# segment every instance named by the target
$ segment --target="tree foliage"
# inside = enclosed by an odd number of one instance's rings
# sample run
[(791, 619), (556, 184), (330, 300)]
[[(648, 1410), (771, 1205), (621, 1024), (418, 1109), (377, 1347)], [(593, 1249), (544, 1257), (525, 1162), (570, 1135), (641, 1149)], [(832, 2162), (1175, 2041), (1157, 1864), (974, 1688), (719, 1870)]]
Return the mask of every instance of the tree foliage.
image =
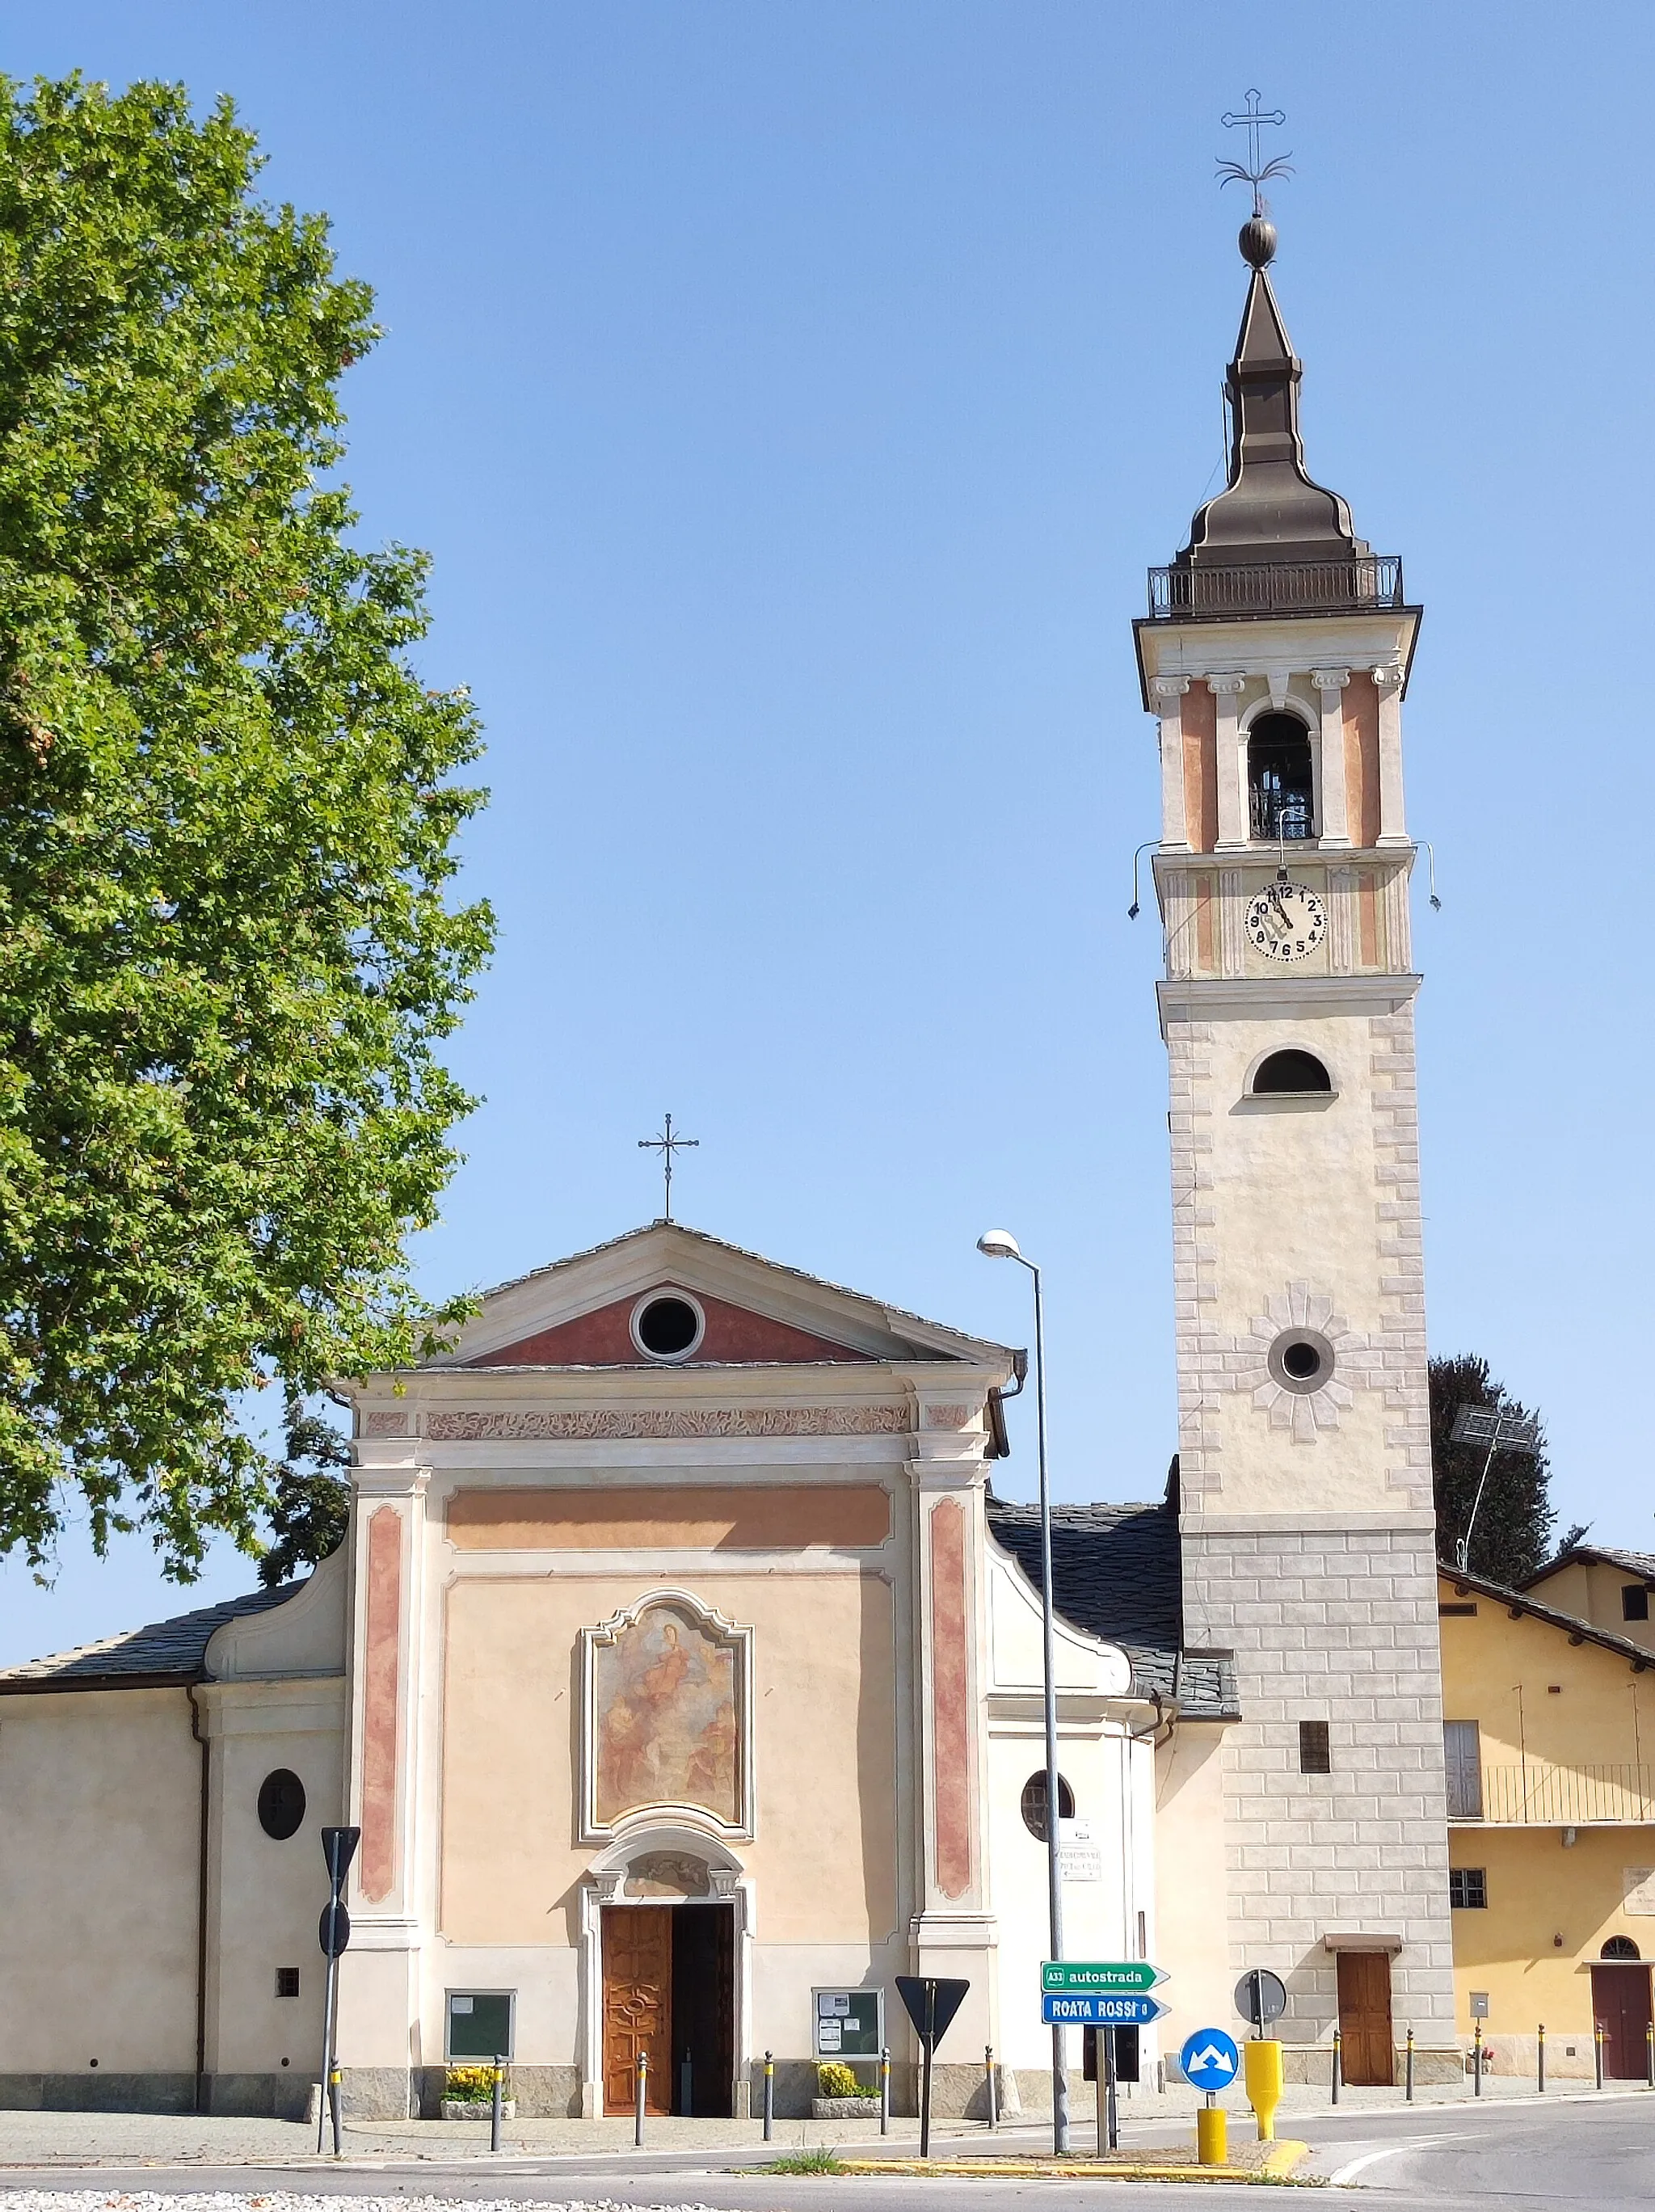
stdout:
[[(1470, 1540), (1467, 1563), (1474, 1572), (1511, 1587), (1520, 1586), (1551, 1556), (1555, 1514), (1549, 1496), (1549, 1472), (1543, 1427), (1538, 1453), (1500, 1452), (1493, 1461)], [(1538, 1419), (1492, 1377), (1485, 1358), (1462, 1353), (1429, 1360), (1429, 1400), (1434, 1485), (1440, 1557), (1452, 1563), (1470, 1522), (1487, 1457), (1485, 1448), (1452, 1443), (1450, 1433), (1461, 1405), (1497, 1407), (1522, 1418)], [(1575, 1528), (1564, 1541), (1575, 1540), (1585, 1530)]]
[(325, 1378), (407, 1360), (451, 1315), (424, 1311), (406, 1277), (403, 1237), (428, 1220), (455, 1161), (450, 1130), (470, 1103), (435, 1057), (489, 944), (487, 909), (448, 905), (455, 835), (482, 796), (452, 780), (479, 748), (468, 697), (425, 690), (407, 658), (427, 624), (420, 556), (358, 550), (349, 495), (337, 483), (340, 376), (376, 337), (367, 288), (336, 276), (324, 221), (257, 200), (258, 151), (227, 103), (197, 122), (179, 88), (0, 83), (0, 1546), (43, 1562), (76, 1492), (100, 1549), (112, 1529), (147, 1527), (174, 1576), (188, 1578), (212, 1529), (254, 1549), (269, 1462), (236, 1418), (250, 1384), (312, 1391)]

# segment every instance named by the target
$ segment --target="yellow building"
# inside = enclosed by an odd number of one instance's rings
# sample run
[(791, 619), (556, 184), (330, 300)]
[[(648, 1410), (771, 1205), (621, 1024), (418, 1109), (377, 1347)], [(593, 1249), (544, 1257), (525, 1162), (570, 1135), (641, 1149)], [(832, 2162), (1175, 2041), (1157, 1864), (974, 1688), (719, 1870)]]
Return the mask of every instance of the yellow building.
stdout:
[[(1617, 1568), (1613, 1589), (1591, 1593), (1599, 1613), (1614, 1607), (1616, 1628), (1464, 1573), (1442, 1573), (1440, 1599), (1458, 2033), (1469, 2043), (1480, 2018), (1491, 2071), (1532, 2074), (1543, 2025), (1549, 2075), (1591, 2075), (1594, 2023), (1603, 2026), (1607, 2076), (1642, 2079), (1649, 2063), (1650, 1960), (1655, 1954), (1655, 1792), (1644, 1746), (1655, 1747), (1655, 1653), (1621, 1631), (1622, 1583), (1645, 1589), (1644, 1577)], [(1540, 1580), (1548, 1591), (1560, 1579), (1584, 1607), (1588, 1578), (1609, 1557), (1571, 1555)]]

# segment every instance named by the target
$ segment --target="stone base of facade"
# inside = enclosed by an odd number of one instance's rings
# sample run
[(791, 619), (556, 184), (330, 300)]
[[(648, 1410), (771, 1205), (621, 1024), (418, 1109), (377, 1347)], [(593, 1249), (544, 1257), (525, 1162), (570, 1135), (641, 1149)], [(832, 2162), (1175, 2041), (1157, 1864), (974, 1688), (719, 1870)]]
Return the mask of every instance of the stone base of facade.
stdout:
[(0, 2073), (0, 2111), (124, 2112), (171, 2115), (195, 2113), (197, 2107), (197, 2078), (193, 2073)]
[[(1283, 2081), (1292, 2084), (1320, 2086), (1331, 2088), (1331, 2045), (1283, 2045)], [(1467, 2077), (1460, 2051), (1453, 2048), (1416, 2046), (1415, 2052), (1415, 2081), (1417, 2087), (1442, 2086)], [(1396, 2051), (1393, 2087), (1403, 2087), (1405, 2076), (1405, 2051), (1400, 2047)]]

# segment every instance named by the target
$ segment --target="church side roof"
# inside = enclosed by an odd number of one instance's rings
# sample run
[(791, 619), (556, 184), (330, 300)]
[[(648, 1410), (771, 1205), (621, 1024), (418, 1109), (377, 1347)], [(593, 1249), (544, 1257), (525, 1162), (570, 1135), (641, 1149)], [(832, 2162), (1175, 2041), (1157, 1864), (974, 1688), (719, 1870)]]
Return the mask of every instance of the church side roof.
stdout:
[(265, 1611), (292, 1598), (301, 1585), (293, 1582), (271, 1589), (262, 1589), (72, 1650), (0, 1670), (0, 1695), (58, 1691), (179, 1686), (205, 1680), (204, 1655), (212, 1634), (229, 1621)]
[[(1230, 1720), (1240, 1717), (1233, 1661), (1228, 1652), (1186, 1652), (1182, 1644), (1182, 1574), (1177, 1512), (1167, 1504), (1055, 1504), (1052, 1510), (1053, 1600), (1057, 1609), (1070, 1625), (1125, 1650), (1132, 1664), (1135, 1688), (1175, 1702), (1188, 1719)], [(987, 1502), (988, 1527), (998, 1543), (1015, 1558), (1037, 1591), (1041, 1583), (1038, 1507), (1000, 1499), (990, 1492)]]

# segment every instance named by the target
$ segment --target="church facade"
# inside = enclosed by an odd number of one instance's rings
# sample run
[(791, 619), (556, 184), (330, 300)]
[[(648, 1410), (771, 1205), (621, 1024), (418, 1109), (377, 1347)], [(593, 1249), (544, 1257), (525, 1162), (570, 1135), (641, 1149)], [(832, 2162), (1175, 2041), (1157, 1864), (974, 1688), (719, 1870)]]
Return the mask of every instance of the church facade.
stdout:
[[(664, 1221), (500, 1288), (440, 1358), (347, 1387), (356, 1442), (350, 1536), (306, 1583), (0, 1674), (0, 2100), (301, 2112), (321, 2048), (321, 1825), (360, 1826), (338, 2021), (349, 2105), (384, 2116), (433, 2112), (450, 2059), (506, 2055), (521, 2112), (592, 2116), (630, 2109), (640, 2055), (655, 2109), (744, 2114), (771, 2052), (781, 2112), (808, 2109), (816, 2057), (891, 2047), (899, 2105), (911, 2101), (915, 2049), (893, 1988), (899, 1972), (963, 1977), (971, 1993), (943, 2047), (943, 2108), (980, 2110), (990, 2053), (1008, 2107), (1050, 2096), (1037, 1968), (1046, 1947), (1038, 1526), (992, 1486), (1024, 1358)], [(1165, 1496), (1140, 1505), (1060, 1506), (1053, 1531), (1067, 1948), (1071, 1956), (1154, 1959), (1171, 2014), (1125, 2057), (1149, 2080), (1194, 2027), (1232, 2023), (1235, 1978), (1254, 1966), (1282, 1976), (1289, 2074), (1325, 2079), (1337, 2027), (1352, 2081), (1389, 2081), (1410, 2028), (1422, 2074), (1458, 2069), (1423, 1309), (1401, 712), (1420, 611), (1305, 466), (1297, 424), (1300, 372), (1267, 274), (1275, 234), (1257, 218), (1242, 234), (1252, 273), (1230, 383), (1230, 481), (1152, 586), (1137, 637), (1145, 704), (1158, 721), (1164, 821), (1154, 869), (1167, 945), (1159, 1011), (1170, 1065), (1179, 1451)]]

